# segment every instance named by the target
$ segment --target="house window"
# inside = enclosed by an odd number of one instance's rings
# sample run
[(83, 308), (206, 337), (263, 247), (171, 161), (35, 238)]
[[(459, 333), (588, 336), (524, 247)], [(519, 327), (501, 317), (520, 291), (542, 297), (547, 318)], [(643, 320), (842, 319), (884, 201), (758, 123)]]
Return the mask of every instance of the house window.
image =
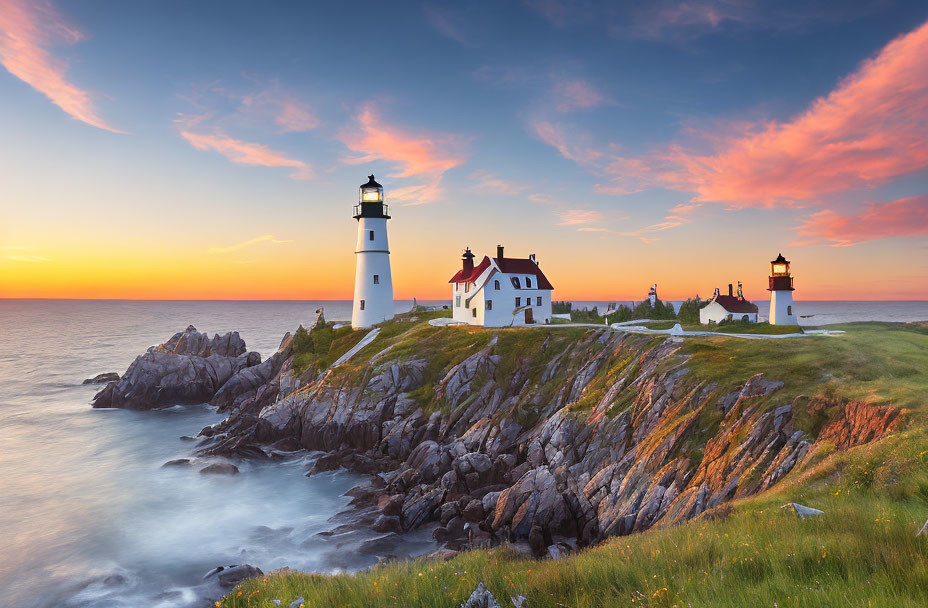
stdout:
[(456, 297), (455, 306), (458, 307), (462, 306), (461, 305), (461, 296), (459, 295), (457, 296)]
[(477, 316), (477, 309), (475, 308), (476, 309), (472, 309), (472, 315), (475, 319)]
[(494, 282), (494, 286), (495, 290), (499, 290), (500, 288), (500, 284), (499, 280), (495, 280)]
[(486, 310), (492, 310), (492, 300), (486, 300)]
[(530, 289), (532, 288), (532, 281), (530, 277), (526, 277), (526, 287)]
[(787, 315), (790, 316), (792, 315), (792, 308), (793, 307), (789, 306), (787, 308)]
[(511, 277), (511, 282), (514, 288), (519, 289), (521, 289), (521, 285), (520, 281), (518, 277)]
[(470, 300), (468, 299), (469, 300), (465, 300), (464, 306), (469, 309), (470, 308), (469, 303), (470, 305)]
[(360, 310), (365, 310), (365, 300), (363, 299), (361, 300), (360, 301)]
[(372, 241), (374, 240), (374, 232), (375, 231), (371, 230), (369, 232), (369, 240)]
[(536, 302), (537, 300), (537, 306), (542, 306), (542, 297), (537, 297)]
[(521, 297), (516, 297), (515, 300), (515, 305), (516, 307), (520, 307), (521, 305)]
[(377, 274), (373, 275), (373, 283), (375, 284), (379, 284), (379, 275), (375, 275)]

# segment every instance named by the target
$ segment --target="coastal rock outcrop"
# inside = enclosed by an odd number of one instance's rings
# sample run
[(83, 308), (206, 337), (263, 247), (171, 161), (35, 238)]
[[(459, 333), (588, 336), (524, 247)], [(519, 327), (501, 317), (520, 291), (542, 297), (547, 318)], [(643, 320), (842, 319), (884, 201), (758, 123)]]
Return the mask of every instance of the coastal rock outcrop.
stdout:
[[(794, 409), (802, 400), (780, 396), (785, 383), (758, 373), (724, 385), (704, 381), (689, 369), (681, 340), (598, 329), (572, 332), (539, 329), (497, 334), (435, 328), (419, 335), (417, 348), (383, 339), (375, 355), (361, 363), (311, 374), (294, 370), (292, 342), (285, 338), (276, 354), (260, 365), (244, 365), (213, 391), (212, 403), (229, 412), (227, 420), (202, 430), (197, 456), (252, 457), (299, 449), (324, 453), (309, 466), (310, 475), (340, 467), (370, 475), (371, 485), (350, 493), (357, 524), (372, 527), (383, 546), (394, 543), (396, 533), (432, 524), (433, 536), (449, 551), (512, 540), (536, 555), (555, 555), (617, 535), (628, 534), (701, 516), (731, 501), (771, 488), (803, 462), (817, 439), (793, 425)], [(843, 448), (876, 438), (878, 430), (895, 428), (903, 418), (895, 409), (846, 404), (842, 416), (826, 423), (816, 438)], [(189, 338), (186, 347), (205, 353), (202, 339)], [(521, 346), (513, 336), (526, 336)]]
[(260, 354), (246, 351), (245, 343), (235, 331), (221, 336), (217, 334), (211, 339), (204, 333), (198, 333), (192, 325), (184, 331), (176, 334), (164, 344), (150, 348), (135, 360), (120, 379), (110, 383), (93, 398), (93, 407), (110, 407), (132, 409), (156, 409), (176, 405), (204, 403), (210, 401), (227, 381), (246, 369), (260, 364)]

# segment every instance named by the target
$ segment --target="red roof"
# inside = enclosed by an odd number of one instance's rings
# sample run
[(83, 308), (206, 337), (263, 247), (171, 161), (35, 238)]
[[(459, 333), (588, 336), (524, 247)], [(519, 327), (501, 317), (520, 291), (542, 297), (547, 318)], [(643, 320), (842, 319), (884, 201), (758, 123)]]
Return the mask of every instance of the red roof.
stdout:
[(466, 273), (464, 269), (459, 270), (449, 281), (449, 283), (454, 283), (475, 282), (480, 275), (490, 266), (490, 260), (486, 255), (479, 265), (475, 266), (470, 273)]
[[(502, 273), (508, 274), (514, 274), (531, 275), (536, 277), (537, 289), (553, 290), (553, 287), (535, 262), (529, 259), (511, 258), (493, 258)], [(490, 266), (490, 258), (485, 256), (479, 265), (474, 268), (472, 272), (466, 274), (464, 269), (459, 270), (449, 281), (449, 283), (475, 282)]]
[(749, 301), (734, 296), (724, 295), (718, 295), (713, 299), (729, 312), (736, 313), (758, 313), (758, 307)]
[(511, 258), (495, 258), (497, 265), (503, 273), (510, 274), (516, 274), (535, 275), (538, 289), (552, 290), (553, 287), (535, 262), (529, 259)]

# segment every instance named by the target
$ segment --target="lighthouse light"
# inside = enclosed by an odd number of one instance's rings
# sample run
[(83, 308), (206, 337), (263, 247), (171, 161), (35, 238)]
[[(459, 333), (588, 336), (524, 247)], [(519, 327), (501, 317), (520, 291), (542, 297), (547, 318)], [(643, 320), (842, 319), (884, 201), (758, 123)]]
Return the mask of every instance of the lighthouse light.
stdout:
[(773, 264), (773, 268), (772, 272), (776, 275), (786, 274), (788, 270), (788, 266), (785, 264)]
[(383, 198), (382, 195), (382, 191), (379, 189), (364, 189), (362, 192), (362, 202), (372, 202), (377, 203), (382, 202)]

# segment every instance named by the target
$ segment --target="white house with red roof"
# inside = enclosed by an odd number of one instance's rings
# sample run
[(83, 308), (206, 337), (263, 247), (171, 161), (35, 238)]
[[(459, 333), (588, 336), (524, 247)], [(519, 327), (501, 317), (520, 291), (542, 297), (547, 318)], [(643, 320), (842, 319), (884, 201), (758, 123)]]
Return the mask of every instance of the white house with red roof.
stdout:
[(741, 285), (739, 281), (737, 295), (733, 295), (733, 286), (729, 283), (728, 290), (728, 295), (722, 295), (717, 287), (712, 299), (700, 309), (700, 320), (701, 324), (717, 323), (724, 321), (745, 321), (757, 323), (758, 307), (744, 298)]
[(506, 258), (502, 246), (498, 246), (496, 258), (486, 257), (475, 267), (473, 254), (468, 247), (463, 254), (462, 267), (449, 281), (452, 286), (452, 306), (454, 319), (465, 323), (490, 327), (520, 326), (551, 323), (552, 305), (551, 294), (553, 287), (541, 270), (534, 254), (526, 258)]

